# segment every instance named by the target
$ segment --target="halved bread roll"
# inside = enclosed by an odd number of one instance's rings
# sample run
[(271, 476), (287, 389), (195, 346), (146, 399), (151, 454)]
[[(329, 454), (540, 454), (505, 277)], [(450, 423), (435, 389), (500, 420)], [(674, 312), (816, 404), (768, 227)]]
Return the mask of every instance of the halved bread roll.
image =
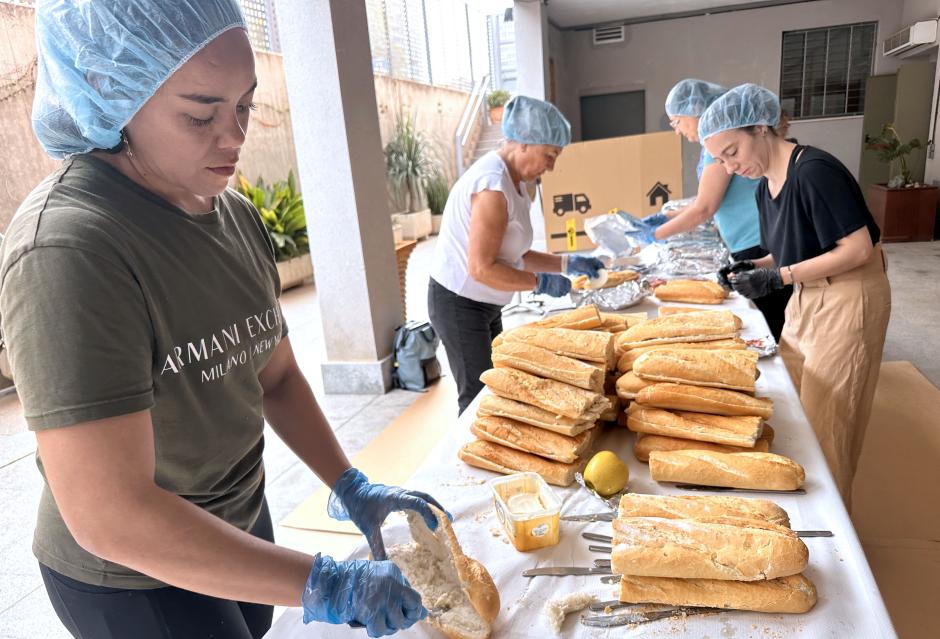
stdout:
[(805, 613), (813, 608), (817, 600), (817, 592), (813, 583), (803, 575), (799, 574), (765, 581), (741, 582), (706, 579), (684, 579), (653, 577), (623, 576), (616, 593), (620, 601), (627, 603), (646, 603), (679, 606), (711, 607), (771, 613)]
[(503, 333), (493, 341), (493, 349), (498, 348), (501, 343), (518, 342), (534, 345), (551, 351), (557, 354), (585, 361), (597, 362), (609, 365), (613, 360), (614, 336), (609, 333), (596, 330), (578, 330), (563, 328), (537, 328), (530, 326), (523, 326)]
[(580, 330), (590, 330), (597, 329), (601, 326), (602, 322), (599, 312), (596, 305), (591, 304), (568, 311), (550, 316), (529, 325), (532, 327), (539, 328), (564, 328)]
[[(650, 454), (655, 451), (700, 450), (723, 453), (756, 452), (769, 452), (771, 441), (763, 436), (756, 441), (754, 446), (750, 448), (699, 441), (691, 439), (685, 439), (661, 435), (637, 433), (637, 437), (634, 446), (634, 455), (640, 462), (648, 462)], [(765, 423), (764, 431), (770, 429)]]
[(798, 463), (786, 457), (771, 453), (746, 452), (742, 453), (719, 453), (697, 450), (682, 450), (667, 452), (650, 452), (649, 459), (651, 479), (659, 481), (698, 484), (712, 486), (762, 490), (795, 490), (801, 487), (805, 479), (805, 471)]
[(557, 381), (597, 393), (603, 393), (606, 369), (602, 364), (600, 369), (593, 365), (565, 356), (556, 354), (549, 350), (529, 344), (511, 342), (500, 345), (492, 351), (492, 362), (496, 368), (511, 368), (527, 372), (540, 377)]
[(408, 522), (414, 542), (388, 548), (388, 558), (397, 565), (411, 586), (420, 594), (425, 608), (445, 609), (440, 615), (426, 618), (425, 622), (452, 639), (486, 639), (490, 636), (492, 623), (498, 614), (500, 606), (499, 594), (491, 576), (482, 564), (464, 554), (446, 514), (431, 505), (438, 522), (435, 532), (429, 529), (421, 516), (412, 511), (407, 511)]
[(470, 430), (478, 438), (522, 451), (532, 453), (551, 460), (566, 463), (575, 462), (585, 451), (589, 450), (594, 438), (593, 434), (596, 429), (590, 429), (574, 437), (570, 437), (542, 429), (538, 427), (499, 417), (478, 417), (471, 425)]
[(496, 368), (485, 371), (479, 379), (498, 395), (533, 405), (556, 414), (582, 420), (595, 419), (609, 408), (609, 402), (603, 394), (595, 393), (553, 380), (545, 379), (511, 368)]
[(477, 417), (491, 416), (508, 418), (516, 421), (535, 426), (560, 434), (570, 436), (575, 436), (593, 427), (597, 419), (585, 419), (564, 417), (537, 407), (493, 394), (485, 394), (481, 400), (477, 413)]
[(632, 400), (640, 390), (654, 382), (642, 379), (631, 371), (619, 377), (616, 383), (616, 392), (618, 397), (625, 402)]
[(728, 516), (749, 519), (758, 519), (789, 528), (789, 517), (785, 510), (772, 501), (766, 499), (726, 496), (692, 495), (669, 496), (628, 493), (621, 497), (617, 517), (659, 517), (671, 519), (695, 519), (706, 517)]
[(676, 412), (642, 406), (635, 402), (628, 409), (628, 428), (634, 432), (652, 434), (748, 448), (753, 448), (761, 434), (762, 422), (758, 416), (736, 416), (732, 417), (682, 411)]
[(731, 338), (697, 342), (685, 342), (662, 344), (632, 348), (624, 351), (617, 361), (617, 371), (624, 373), (632, 370), (634, 361), (647, 352), (671, 348), (716, 350), (720, 349), (743, 350), (747, 347), (746, 342), (742, 338)]
[(678, 314), (655, 318), (632, 327), (617, 336), (617, 346), (625, 350), (654, 344), (708, 341), (736, 337), (741, 327), (740, 319), (729, 311), (701, 311), (692, 313)]
[(614, 519), (612, 523), (614, 533), (610, 568), (614, 574), (661, 577), (698, 578), (741, 581), (757, 581), (799, 574), (808, 563), (808, 550), (800, 538), (788, 528), (757, 519), (746, 520), (738, 518), (733, 522), (698, 519), (673, 519), (657, 517), (627, 517)]
[(728, 296), (728, 292), (715, 282), (707, 280), (677, 279), (668, 281), (654, 289), (654, 294), (659, 300), (666, 301), (706, 304), (721, 304)]
[(745, 415), (757, 416), (768, 420), (773, 415), (773, 402), (768, 398), (756, 397), (743, 393), (726, 389), (712, 388), (692, 385), (666, 382), (647, 386), (637, 393), (636, 402), (643, 406), (674, 410), (682, 410), (730, 416)]
[(744, 391), (753, 393), (757, 376), (757, 367), (758, 353), (748, 350), (698, 350), (664, 349), (649, 352), (639, 357), (634, 363), (633, 370), (642, 379), (661, 382), (672, 382)]
[(469, 465), (503, 474), (512, 474), (518, 472), (530, 471), (538, 473), (550, 484), (565, 487), (574, 482), (574, 475), (584, 467), (586, 460), (582, 460), (569, 464), (549, 460), (530, 453), (520, 451), (487, 441), (477, 440), (464, 445), (458, 452), (459, 458)]

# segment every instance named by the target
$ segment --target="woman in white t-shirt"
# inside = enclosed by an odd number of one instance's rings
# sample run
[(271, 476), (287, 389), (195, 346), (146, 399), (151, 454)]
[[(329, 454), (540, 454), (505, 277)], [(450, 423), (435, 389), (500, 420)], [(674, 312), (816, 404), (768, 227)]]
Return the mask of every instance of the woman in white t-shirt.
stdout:
[(515, 96), (506, 106), (501, 129), (506, 139), (499, 149), (483, 156), (464, 173), (451, 190), (444, 212), (429, 283), (428, 305), (431, 322), (442, 339), (459, 392), (459, 412), (463, 412), (482, 388), (479, 375), (491, 366), (491, 341), (502, 331), (501, 312), (516, 291), (529, 291), (559, 297), (569, 293), (572, 282), (563, 274), (596, 277), (603, 264), (595, 258), (576, 256), (558, 256), (531, 250), (533, 232), (529, 216), (531, 203), (525, 184), (552, 170), (556, 160), (570, 140), (570, 125), (558, 109), (548, 102), (525, 96)]

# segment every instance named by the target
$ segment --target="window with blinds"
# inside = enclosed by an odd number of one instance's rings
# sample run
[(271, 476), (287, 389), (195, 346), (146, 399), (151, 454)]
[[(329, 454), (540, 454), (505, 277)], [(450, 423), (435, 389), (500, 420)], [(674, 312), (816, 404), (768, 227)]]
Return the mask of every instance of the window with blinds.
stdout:
[(866, 79), (871, 75), (876, 41), (877, 23), (868, 22), (806, 30), (784, 32), (782, 38), (780, 93), (781, 107), (789, 113), (792, 119), (820, 118), (863, 114)]

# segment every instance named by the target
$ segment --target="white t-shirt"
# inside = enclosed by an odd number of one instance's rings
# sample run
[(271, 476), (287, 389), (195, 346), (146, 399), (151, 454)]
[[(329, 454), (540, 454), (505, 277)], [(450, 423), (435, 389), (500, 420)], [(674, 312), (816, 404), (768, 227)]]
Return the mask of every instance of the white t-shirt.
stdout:
[(480, 302), (503, 305), (511, 301), (513, 292), (494, 289), (470, 277), (467, 264), (472, 195), (485, 190), (502, 192), (507, 202), (508, 222), (497, 257), (499, 262), (518, 269), (523, 267), (523, 255), (532, 247), (533, 231), (529, 215), (531, 201), (522, 183), (522, 194), (514, 186), (508, 168), (495, 150), (483, 156), (462, 175), (451, 190), (446, 204), (431, 270), (431, 277), (441, 285), (456, 294)]

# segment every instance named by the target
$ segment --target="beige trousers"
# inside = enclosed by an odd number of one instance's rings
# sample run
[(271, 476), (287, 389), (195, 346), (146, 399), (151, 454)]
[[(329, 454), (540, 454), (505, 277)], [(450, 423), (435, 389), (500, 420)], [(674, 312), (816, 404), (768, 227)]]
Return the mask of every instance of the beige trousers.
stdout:
[(851, 489), (867, 426), (879, 373), (885, 337), (891, 310), (891, 294), (886, 272), (886, 259), (880, 245), (876, 245), (869, 262), (846, 273), (796, 285), (785, 312), (785, 325), (781, 336), (780, 351), (846, 506), (851, 509)]

